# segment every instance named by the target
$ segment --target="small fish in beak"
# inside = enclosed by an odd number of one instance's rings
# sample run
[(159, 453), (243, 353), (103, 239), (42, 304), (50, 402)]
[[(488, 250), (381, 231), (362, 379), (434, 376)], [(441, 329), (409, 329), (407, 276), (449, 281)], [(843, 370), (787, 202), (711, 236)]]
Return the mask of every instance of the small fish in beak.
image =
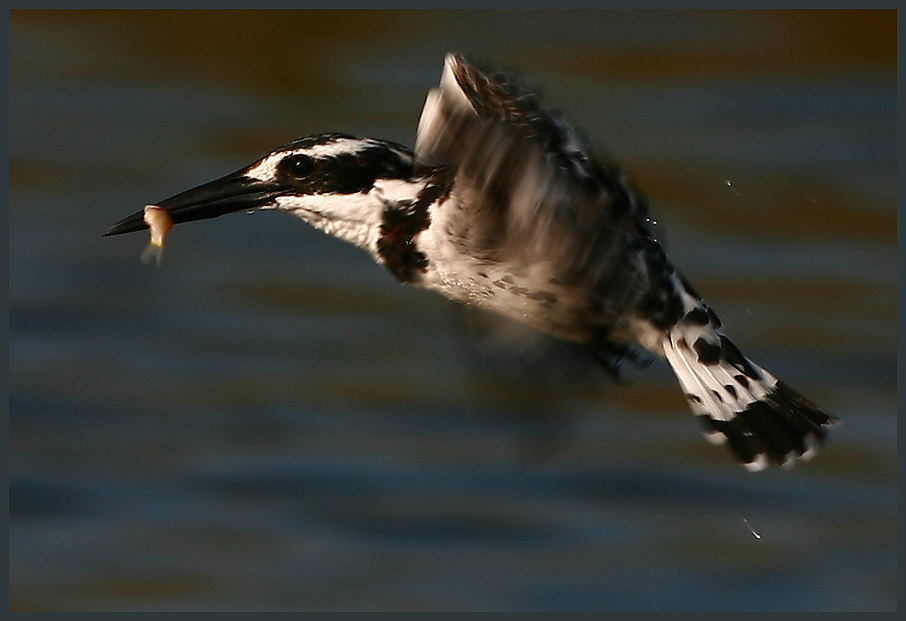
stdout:
[(167, 210), (156, 205), (147, 205), (144, 209), (144, 213), (143, 220), (148, 226), (150, 233), (150, 239), (149, 243), (141, 255), (142, 262), (147, 263), (154, 261), (160, 266), (165, 235), (172, 228), (174, 224), (173, 220)]

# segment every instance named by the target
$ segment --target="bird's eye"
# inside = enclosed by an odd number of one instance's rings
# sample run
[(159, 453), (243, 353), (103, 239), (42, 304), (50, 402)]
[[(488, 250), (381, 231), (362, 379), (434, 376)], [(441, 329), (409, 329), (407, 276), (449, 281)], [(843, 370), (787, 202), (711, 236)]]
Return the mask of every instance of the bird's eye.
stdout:
[(293, 155), (284, 162), (284, 169), (287, 174), (297, 178), (302, 178), (309, 174), (313, 168), (313, 163), (310, 157), (303, 155)]

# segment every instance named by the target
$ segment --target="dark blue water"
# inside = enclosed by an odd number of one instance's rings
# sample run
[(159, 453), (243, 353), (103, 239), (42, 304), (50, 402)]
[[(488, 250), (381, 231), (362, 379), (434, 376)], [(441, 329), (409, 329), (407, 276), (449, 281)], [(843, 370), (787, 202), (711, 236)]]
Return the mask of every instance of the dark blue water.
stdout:
[[(896, 135), (895, 14), (597, 12), (593, 13), (13, 13), (10, 17), (10, 215), (9, 219), (10, 607), (22, 610), (896, 610)], [(411, 143), (425, 92), (438, 81), (444, 51), (476, 52), (518, 68), (578, 125), (623, 161), (647, 191), (671, 256), (721, 315), (735, 341), (754, 359), (843, 419), (827, 450), (802, 468), (751, 475), (702, 440), (669, 371), (662, 364), (631, 372), (632, 385), (619, 388), (600, 374), (515, 366), (478, 358), (459, 311), (433, 294), (400, 286), (361, 253), (281, 214), (238, 215), (181, 227), (171, 233), (161, 269), (140, 264), (144, 235), (100, 238), (105, 227), (142, 206), (239, 167), (297, 135), (339, 130)]]

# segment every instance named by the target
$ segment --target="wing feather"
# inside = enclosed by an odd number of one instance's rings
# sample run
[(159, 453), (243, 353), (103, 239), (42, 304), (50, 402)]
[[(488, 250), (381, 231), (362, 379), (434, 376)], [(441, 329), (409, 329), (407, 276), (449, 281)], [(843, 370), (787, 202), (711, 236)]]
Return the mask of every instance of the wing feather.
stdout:
[(590, 152), (573, 129), (531, 94), (504, 78), (452, 54), (446, 58), (439, 86), (429, 92), (419, 123), (415, 152), (417, 161), (426, 166), (445, 166), (454, 173), (451, 197), (456, 203), (459, 217), (451, 220), (451, 234), (460, 239), (465, 252), (517, 265), (548, 263), (550, 280), (580, 284), (588, 299), (581, 301), (598, 324), (619, 316), (648, 289), (644, 261), (633, 250), (652, 234), (646, 226), (647, 206), (614, 163), (601, 164)]

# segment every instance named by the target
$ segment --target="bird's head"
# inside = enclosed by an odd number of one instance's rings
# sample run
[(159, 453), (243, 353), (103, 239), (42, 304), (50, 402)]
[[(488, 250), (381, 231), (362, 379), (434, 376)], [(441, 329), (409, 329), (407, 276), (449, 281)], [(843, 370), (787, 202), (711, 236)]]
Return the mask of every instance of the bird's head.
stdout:
[[(374, 238), (381, 221), (384, 187), (409, 183), (413, 170), (413, 156), (409, 150), (395, 143), (334, 133), (301, 138), (278, 148), (248, 166), (222, 177), (158, 202), (157, 206), (166, 210), (174, 224), (216, 217), (234, 212), (264, 209), (277, 209), (289, 212), (330, 234), (363, 247), (373, 246)], [(103, 235), (108, 236), (148, 229), (142, 210), (113, 224)]]

